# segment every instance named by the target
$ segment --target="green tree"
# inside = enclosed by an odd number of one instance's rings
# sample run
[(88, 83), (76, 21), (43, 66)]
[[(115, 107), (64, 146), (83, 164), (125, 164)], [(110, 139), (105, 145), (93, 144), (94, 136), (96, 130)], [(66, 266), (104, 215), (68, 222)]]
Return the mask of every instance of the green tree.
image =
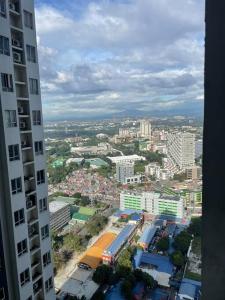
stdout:
[(101, 285), (109, 283), (111, 276), (113, 271), (111, 267), (106, 265), (101, 265), (103, 266), (99, 266), (95, 271), (92, 278), (94, 282)]
[(81, 193), (79, 192), (77, 192), (73, 194), (73, 197), (79, 199), (81, 198)]
[(132, 299), (132, 284), (128, 279), (124, 279), (121, 285), (121, 292), (124, 297), (129, 300), (130, 299)]
[(173, 245), (176, 250), (180, 250), (181, 252), (185, 254), (188, 251), (192, 237), (191, 236), (188, 232), (184, 231), (183, 230), (180, 234), (175, 237)]
[(184, 265), (185, 261), (185, 259), (181, 251), (176, 251), (174, 252), (173, 252), (171, 256), (171, 260), (174, 265), (178, 267), (182, 267)]
[(82, 243), (82, 238), (80, 236), (72, 234), (67, 234), (64, 238), (64, 248), (68, 250), (82, 252), (80, 251), (84, 250), (84, 247)]
[(98, 290), (97, 290), (92, 297), (91, 300), (104, 300), (105, 298), (105, 296), (102, 291)]
[(142, 279), (142, 280), (147, 288), (149, 289), (153, 289), (156, 285), (156, 283), (153, 277), (147, 273), (145, 272), (143, 272)]
[(195, 217), (191, 219), (191, 222), (188, 228), (188, 231), (189, 233), (194, 235), (195, 236), (201, 236), (202, 226), (202, 218), (200, 217)]
[(164, 237), (162, 238), (157, 242), (156, 247), (158, 251), (163, 251), (163, 252), (168, 250), (169, 248), (169, 239), (168, 237)]
[(174, 174), (173, 179), (178, 181), (181, 182), (185, 180), (186, 179), (187, 179), (186, 173), (182, 173), (180, 174)]

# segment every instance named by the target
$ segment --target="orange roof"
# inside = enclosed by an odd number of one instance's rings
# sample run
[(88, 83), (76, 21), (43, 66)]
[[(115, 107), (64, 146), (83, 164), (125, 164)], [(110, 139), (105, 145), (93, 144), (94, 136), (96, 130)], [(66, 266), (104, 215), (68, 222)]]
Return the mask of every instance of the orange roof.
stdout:
[(79, 263), (85, 264), (89, 266), (90, 268), (95, 269), (98, 267), (102, 260), (102, 254), (105, 249), (115, 240), (116, 236), (116, 234), (111, 232), (106, 232), (108, 233), (104, 233), (93, 245), (93, 246), (86, 251), (83, 256), (80, 260)]

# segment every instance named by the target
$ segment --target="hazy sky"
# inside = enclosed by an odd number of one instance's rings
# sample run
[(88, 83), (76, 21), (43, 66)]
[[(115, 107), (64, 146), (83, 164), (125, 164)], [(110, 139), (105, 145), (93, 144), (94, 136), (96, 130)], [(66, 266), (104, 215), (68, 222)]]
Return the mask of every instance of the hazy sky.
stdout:
[(204, 0), (101, 0), (96, 1), (82, 0), (36, 0), (36, 17), (43, 106), (45, 119), (103, 116), (115, 116), (122, 112), (128, 112), (139, 111), (147, 114), (157, 110), (168, 111), (195, 110), (203, 105), (204, 14)]

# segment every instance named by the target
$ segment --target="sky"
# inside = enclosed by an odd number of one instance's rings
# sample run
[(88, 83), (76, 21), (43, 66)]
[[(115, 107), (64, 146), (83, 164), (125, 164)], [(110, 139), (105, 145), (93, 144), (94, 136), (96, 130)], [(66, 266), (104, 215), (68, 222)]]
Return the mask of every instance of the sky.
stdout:
[(156, 113), (189, 113), (202, 112), (203, 104), (204, 29), (204, 0), (75, 0), (36, 0), (36, 21), (42, 94), (43, 112), (46, 120), (56, 120), (100, 118), (134, 115), (141, 115), (150, 116)]

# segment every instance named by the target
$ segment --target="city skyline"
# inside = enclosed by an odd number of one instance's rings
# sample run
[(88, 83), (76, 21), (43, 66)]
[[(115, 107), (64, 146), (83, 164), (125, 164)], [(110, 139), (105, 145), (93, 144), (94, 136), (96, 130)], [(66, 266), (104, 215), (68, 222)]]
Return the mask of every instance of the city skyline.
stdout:
[(37, 28), (44, 116), (45, 120), (68, 119), (79, 119), (84, 116), (88, 119), (117, 116), (142, 116), (150, 114), (192, 114), (195, 110), (200, 116), (203, 112), (203, 61), (204, 5), (203, 1), (171, 1), (170, 5), (162, 1), (84, 1), (64, 1), (60, 3), (51, 1), (37, 0), (36, 17)]

